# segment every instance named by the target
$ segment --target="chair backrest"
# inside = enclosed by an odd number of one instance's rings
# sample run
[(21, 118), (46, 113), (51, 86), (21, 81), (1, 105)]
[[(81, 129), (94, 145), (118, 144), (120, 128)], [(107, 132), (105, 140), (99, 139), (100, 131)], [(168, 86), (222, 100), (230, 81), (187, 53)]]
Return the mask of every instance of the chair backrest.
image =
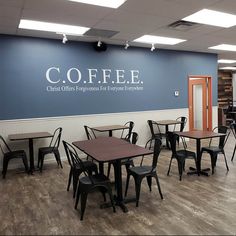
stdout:
[[(127, 129), (123, 129), (121, 134), (121, 138), (126, 138), (124, 139), (130, 140), (131, 134), (134, 126), (134, 122), (133, 121), (129, 121), (125, 123), (124, 126), (128, 126), (129, 127), (128, 132), (128, 133), (124, 131)], [(126, 135), (124, 134), (127, 133)]]
[(58, 148), (60, 143), (62, 131), (62, 128), (60, 127), (55, 130), (49, 146), (54, 148)]
[(176, 144), (178, 136), (176, 133), (168, 131), (167, 134), (167, 139), (169, 140), (172, 153), (172, 155), (175, 155), (176, 153)]
[(6, 150), (8, 151), (6, 152), (11, 152), (11, 150), (2, 136), (0, 136), (0, 146), (1, 150), (3, 153), (4, 154), (6, 153), (5, 149)]
[(136, 144), (138, 140), (138, 133), (136, 132), (131, 132), (131, 135), (129, 140), (128, 137), (129, 134), (127, 134), (127, 137), (126, 135), (125, 140), (131, 143), (132, 144)]
[[(148, 120), (147, 122), (149, 126), (151, 132), (152, 138), (156, 136), (154, 135), (158, 134), (156, 133), (160, 134), (161, 137), (161, 131), (159, 126), (156, 122), (152, 120)], [(154, 131), (157, 130), (157, 132)]]
[(161, 145), (162, 143), (160, 138), (155, 138), (154, 151), (152, 165), (152, 172), (155, 168), (156, 170), (159, 155), (161, 151)]
[(81, 170), (84, 175), (89, 177), (93, 185), (95, 183), (91, 177), (91, 173), (89, 173), (87, 169), (85, 167), (83, 162), (79, 157), (78, 153), (77, 152), (73, 146), (67, 142), (63, 140), (63, 142), (62, 140), (65, 150), (68, 159), (69, 165), (75, 168), (79, 166), (80, 166)]
[[(218, 133), (222, 133), (227, 135), (226, 136), (222, 136), (219, 138), (219, 142), (218, 147), (222, 149), (223, 147), (224, 149), (224, 146), (227, 140), (230, 133), (228, 131), (228, 128), (227, 126), (218, 126), (214, 128), (213, 131), (219, 130), (218, 131)], [(228, 132), (228, 134), (226, 133)]]
[(72, 145), (67, 142), (63, 140), (62, 142), (64, 147), (67, 158), (70, 166), (75, 167), (81, 166), (82, 169), (84, 167), (83, 162), (79, 157), (75, 149)]
[[(181, 117), (176, 118), (176, 121), (180, 121), (181, 122), (180, 126), (180, 130), (178, 131), (182, 132), (184, 129), (187, 122), (187, 118), (183, 116)], [(176, 132), (176, 128), (175, 130), (176, 126), (175, 124), (174, 129)]]
[(89, 127), (85, 125), (84, 126), (85, 132), (88, 140), (96, 139), (96, 136), (93, 130), (94, 129), (92, 129)]
[[(160, 138), (152, 138), (148, 140), (145, 145), (145, 148), (151, 149), (152, 148), (152, 144), (154, 140), (154, 149), (153, 160), (152, 167), (155, 168), (156, 168), (157, 163), (159, 154), (161, 150), (161, 145), (162, 143)], [(143, 155), (141, 161), (140, 166), (144, 165), (143, 164), (144, 157)]]

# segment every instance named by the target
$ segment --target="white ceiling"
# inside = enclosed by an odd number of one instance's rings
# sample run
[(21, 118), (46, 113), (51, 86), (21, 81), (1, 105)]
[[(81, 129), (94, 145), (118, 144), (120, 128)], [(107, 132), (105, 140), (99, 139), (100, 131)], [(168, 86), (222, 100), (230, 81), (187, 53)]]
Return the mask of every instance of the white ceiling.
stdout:
[[(100, 7), (62, 0), (0, 0), (0, 34), (20, 35), (61, 39), (61, 36), (54, 33), (28, 30), (18, 29), (18, 25), (21, 18), (35, 20), (84, 26), (92, 28), (119, 31), (119, 33), (108, 39), (102, 37), (102, 40), (109, 44), (115, 44), (124, 45), (127, 40), (130, 41), (130, 45), (146, 47), (151, 46), (131, 41), (145, 34), (155, 35), (169, 37), (175, 37), (188, 40), (175, 46), (159, 45), (155, 45), (160, 48), (205, 52), (218, 53), (219, 58), (228, 59), (236, 59), (236, 52), (228, 52), (208, 49), (208, 47), (223, 43), (228, 44), (236, 44), (236, 26), (227, 29), (213, 26), (201, 25), (186, 31), (180, 31), (168, 28), (168, 25), (189, 15), (204, 8), (221, 11), (233, 14), (236, 14), (236, 0), (128, 0), (121, 6), (117, 9), (113, 9)], [(68, 40), (91, 41), (97, 41), (99, 37), (88, 37), (68, 36)]]

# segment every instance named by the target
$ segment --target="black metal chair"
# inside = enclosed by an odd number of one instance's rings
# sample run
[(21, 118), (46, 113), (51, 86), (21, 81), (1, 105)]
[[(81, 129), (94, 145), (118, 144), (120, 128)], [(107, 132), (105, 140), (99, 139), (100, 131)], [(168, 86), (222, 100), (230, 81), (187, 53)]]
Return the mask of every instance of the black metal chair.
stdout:
[[(175, 124), (174, 127), (173, 131), (176, 131), (183, 132), (183, 131), (185, 127), (187, 122), (187, 118), (183, 116), (181, 117), (176, 118), (176, 121), (180, 121), (182, 123), (178, 125), (179, 124)], [(184, 138), (182, 138), (182, 139), (183, 144), (186, 150), (187, 146), (187, 145)], [(179, 144), (179, 135), (177, 138), (178, 146)], [(179, 127), (178, 131), (177, 128), (177, 127)]]
[(22, 159), (25, 169), (25, 170), (28, 174), (28, 162), (26, 154), (27, 153), (23, 150), (17, 150), (13, 151), (11, 150), (2, 136), (0, 136), (0, 142), (1, 140), (0, 147), (3, 153), (3, 166), (2, 175), (3, 179), (5, 179), (8, 167), (8, 164), (10, 160), (15, 159)]
[(180, 182), (182, 180), (182, 176), (183, 172), (185, 169), (185, 160), (188, 159), (194, 159), (196, 167), (197, 167), (197, 161), (195, 152), (190, 151), (185, 149), (185, 145), (183, 150), (176, 150), (176, 144), (178, 136), (178, 135), (173, 132), (168, 132), (167, 134), (170, 144), (172, 153), (171, 157), (167, 174), (169, 176), (170, 171), (171, 167), (172, 161), (174, 158), (176, 159), (178, 164), (179, 178)]
[[(93, 129), (86, 125), (84, 125), (85, 132), (88, 140), (96, 139), (97, 138), (94, 131), (93, 130)], [(92, 162), (95, 161), (91, 158), (90, 158)], [(89, 158), (89, 156), (87, 156), (87, 161)]]
[(219, 138), (219, 142), (217, 146), (212, 146), (211, 144), (212, 138), (211, 140), (210, 138), (209, 147), (202, 147), (201, 150), (201, 155), (205, 152), (209, 153), (211, 160), (212, 174), (214, 174), (214, 169), (216, 165), (218, 154), (223, 154), (224, 156), (225, 163), (227, 170), (228, 171), (229, 171), (229, 167), (228, 166), (226, 157), (224, 149), (224, 147), (228, 138), (230, 133), (228, 131), (228, 127), (226, 126), (218, 126), (213, 129), (213, 131), (218, 130), (218, 133), (222, 133), (227, 135), (220, 137)]
[(42, 171), (44, 160), (45, 155), (52, 153), (53, 153), (57, 162), (58, 166), (60, 165), (61, 168), (63, 168), (61, 161), (59, 150), (59, 146), (62, 132), (62, 128), (60, 127), (55, 130), (52, 138), (50, 143), (48, 147), (45, 147), (39, 148), (38, 153), (38, 168), (39, 166), (41, 173)]
[[(70, 168), (68, 183), (67, 187), (67, 191), (69, 191), (70, 186), (71, 182), (71, 178), (73, 181), (73, 199), (75, 196), (78, 183), (79, 177), (83, 172), (82, 165), (81, 167), (80, 162), (77, 161), (77, 159), (70, 155), (70, 150), (71, 150), (75, 153), (77, 157), (78, 155), (74, 147), (65, 141), (63, 139), (63, 144)], [(99, 174), (98, 173), (97, 165), (94, 163), (90, 161), (83, 161), (83, 166), (91, 175), (94, 171), (95, 174)]]
[(127, 193), (129, 184), (130, 176), (133, 176), (135, 182), (136, 200), (136, 207), (138, 207), (139, 203), (141, 185), (143, 178), (147, 177), (146, 178), (149, 186), (150, 191), (152, 190), (151, 188), (152, 182), (152, 178), (155, 178), (161, 198), (162, 200), (163, 198), (159, 181), (157, 174), (157, 165), (158, 157), (160, 153), (161, 149), (161, 141), (159, 138), (155, 138), (154, 151), (152, 163), (152, 165), (150, 166), (143, 165), (143, 157), (140, 166), (131, 167), (127, 169), (127, 179), (126, 183), (125, 196), (127, 196)]
[(65, 146), (66, 151), (68, 155), (68, 160), (70, 160), (73, 166), (79, 166), (81, 171), (84, 175), (83, 177), (79, 178), (79, 182), (78, 184), (76, 198), (75, 205), (75, 209), (77, 209), (78, 201), (79, 203), (79, 198), (81, 198), (81, 216), (80, 220), (83, 220), (83, 218), (86, 206), (87, 198), (88, 193), (95, 191), (97, 189), (102, 192), (104, 199), (106, 202), (106, 198), (105, 193), (108, 192), (113, 209), (114, 213), (115, 211), (115, 207), (113, 199), (111, 184), (110, 180), (106, 176), (102, 174), (98, 174), (92, 175), (92, 171), (87, 169), (86, 164), (86, 162), (83, 162), (79, 157), (77, 153), (73, 147), (69, 144), (64, 141), (62, 142)]
[(84, 125), (85, 132), (88, 140), (91, 140), (96, 138), (96, 136), (93, 130), (94, 129), (92, 129), (88, 126)]
[(127, 129), (123, 129), (121, 134), (121, 138), (124, 139), (130, 140), (131, 134), (134, 126), (134, 122), (133, 121), (129, 121), (125, 123), (124, 126), (128, 126), (129, 128), (127, 132)]
[[(154, 121), (152, 120), (148, 120), (147, 122), (150, 129), (151, 135), (151, 140), (155, 140), (155, 138), (160, 138), (162, 141), (163, 136), (164, 137), (166, 138), (166, 134), (161, 132), (160, 126)], [(152, 146), (152, 143), (151, 144)]]
[[(138, 134), (135, 132), (131, 132), (131, 135), (129, 139), (128, 138), (129, 133), (128, 135), (127, 133), (127, 137), (124, 139), (128, 142), (129, 142), (133, 144), (136, 144), (138, 139)], [(128, 158), (130, 159), (125, 159), (121, 160), (121, 165), (125, 165), (126, 167), (126, 171), (130, 166), (134, 166), (134, 164), (133, 159), (132, 159)], [(109, 162), (108, 165), (107, 177), (111, 176), (110, 175), (111, 164), (113, 163)]]
[[(232, 130), (235, 140), (236, 140), (236, 123), (232, 123), (230, 126), (230, 127)], [(233, 161), (236, 149), (236, 142), (234, 148), (233, 153), (231, 159), (231, 161)]]

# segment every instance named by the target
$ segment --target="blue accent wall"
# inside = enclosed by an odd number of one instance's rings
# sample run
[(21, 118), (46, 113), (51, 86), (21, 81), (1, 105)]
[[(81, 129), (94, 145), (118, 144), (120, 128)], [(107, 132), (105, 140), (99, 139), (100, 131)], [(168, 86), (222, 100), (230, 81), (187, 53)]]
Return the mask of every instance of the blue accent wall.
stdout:
[[(60, 40), (56, 40), (0, 35), (0, 120), (30, 118), (109, 113), (184, 108), (188, 108), (188, 75), (208, 75), (213, 77), (213, 105), (217, 105), (217, 54), (212, 54), (181, 51), (164, 50), (158, 49), (152, 52), (147, 48), (130, 47), (127, 51), (121, 46), (108, 45), (107, 51), (101, 52), (95, 51), (91, 43), (74, 42), (70, 41), (63, 45)], [(110, 78), (104, 82), (102, 78), (102, 69), (109, 69)], [(67, 72), (72, 68), (78, 68), (71, 71), (70, 78), (72, 82), (78, 81), (78, 71), (82, 74), (79, 83), (71, 83), (68, 79)], [(96, 78), (92, 78), (93, 83), (89, 83), (89, 69), (96, 69)], [(56, 67), (50, 73), (50, 81), (59, 83), (51, 84), (46, 78), (46, 71), (52, 67)], [(134, 90), (111, 91), (107, 88), (125, 88)], [(132, 84), (131, 71), (137, 76), (137, 71), (139, 71), (138, 77), (134, 77), (136, 82)], [(100, 89), (97, 91), (80, 91), (79, 88), (84, 89), (89, 88)], [(117, 70), (121, 70), (120, 74), (122, 77), (117, 80)], [(174, 96), (175, 90), (179, 90), (179, 97)], [(101, 90), (101, 86), (105, 87), (106, 91)]]

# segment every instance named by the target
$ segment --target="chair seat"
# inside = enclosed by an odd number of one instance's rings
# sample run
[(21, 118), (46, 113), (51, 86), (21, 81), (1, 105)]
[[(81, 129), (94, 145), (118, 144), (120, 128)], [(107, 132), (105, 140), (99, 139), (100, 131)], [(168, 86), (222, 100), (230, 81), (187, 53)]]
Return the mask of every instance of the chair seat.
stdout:
[[(150, 173), (151, 173), (152, 169), (153, 169), (152, 166), (136, 166), (138, 167), (133, 167), (129, 168), (129, 171), (134, 174), (140, 175), (144, 175)], [(157, 169), (152, 170), (155, 172), (156, 170)]]
[(179, 150), (177, 151), (176, 152), (176, 153), (178, 157), (186, 159), (187, 158), (196, 158), (196, 156), (195, 152), (194, 152), (187, 150)]
[(55, 150), (57, 150), (57, 148), (53, 147), (41, 147), (40, 149), (39, 147), (39, 152), (42, 153), (46, 154), (51, 153)]
[(218, 153), (222, 152), (222, 149), (216, 146), (213, 146), (209, 147), (202, 147), (202, 151), (211, 152)]
[[(107, 182), (108, 183), (110, 182), (109, 178), (106, 176), (102, 174), (95, 174), (97, 175), (93, 175), (89, 177), (87, 176), (81, 177), (79, 180), (79, 182), (85, 185), (98, 185), (99, 183), (103, 184)], [(93, 184), (91, 181), (92, 178)]]
[(4, 156), (10, 158), (15, 158), (19, 157), (26, 156), (26, 152), (23, 150), (15, 150), (17, 151), (13, 151), (5, 153)]

